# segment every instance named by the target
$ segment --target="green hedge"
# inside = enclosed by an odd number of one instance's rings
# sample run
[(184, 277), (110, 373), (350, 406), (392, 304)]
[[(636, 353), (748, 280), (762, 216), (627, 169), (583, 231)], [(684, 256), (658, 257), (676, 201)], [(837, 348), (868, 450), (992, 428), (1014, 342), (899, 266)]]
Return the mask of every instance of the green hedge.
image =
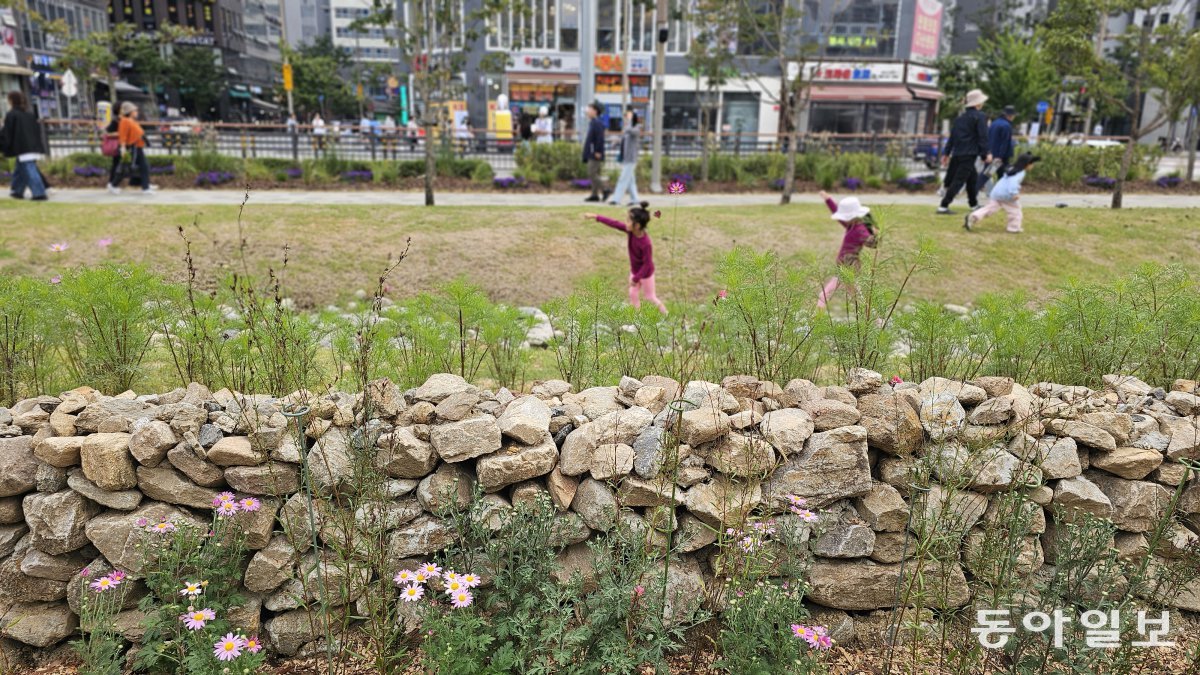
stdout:
[[(1022, 146), (1017, 152), (1032, 152), (1042, 158), (1030, 175), (1030, 180), (1034, 182), (1044, 181), (1065, 184), (1079, 184), (1086, 176), (1117, 177), (1125, 147), (1115, 146), (1102, 148), (1074, 145), (1040, 144), (1032, 147)], [(1128, 180), (1153, 179), (1162, 150), (1156, 146), (1139, 145), (1136, 149)]]

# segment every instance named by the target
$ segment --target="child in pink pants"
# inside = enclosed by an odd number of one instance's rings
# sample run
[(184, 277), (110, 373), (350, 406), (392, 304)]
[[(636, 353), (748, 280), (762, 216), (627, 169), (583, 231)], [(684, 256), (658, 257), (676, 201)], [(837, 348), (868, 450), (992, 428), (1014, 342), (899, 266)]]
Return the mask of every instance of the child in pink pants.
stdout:
[[(818, 193), (833, 214), (832, 218), (840, 223), (845, 230), (842, 243), (836, 261), (839, 266), (849, 266), (857, 268), (859, 264), (858, 256), (863, 247), (875, 247), (875, 234), (869, 218), (870, 209), (861, 205), (857, 197), (846, 197), (836, 204), (825, 191)], [(818, 298), (817, 309), (824, 310), (831, 295), (836, 291), (840, 284), (839, 277), (833, 276), (827, 280)]]
[(1019, 199), (1020, 188), (1027, 172), (1041, 158), (1028, 153), (1022, 153), (1011, 168), (997, 181), (990, 194), (989, 202), (985, 206), (965, 215), (963, 227), (970, 232), (980, 221), (1002, 209), (1006, 212), (1007, 219), (1006, 231), (1010, 233), (1023, 233), (1023, 214)]
[(656, 306), (662, 314), (667, 315), (667, 309), (655, 294), (654, 269), (651, 240), (646, 230), (650, 217), (649, 204), (643, 201), (629, 210), (630, 225), (592, 213), (583, 214), (586, 219), (593, 219), (615, 229), (627, 233), (627, 248), (630, 262), (629, 299), (634, 308), (640, 308), (641, 296)]

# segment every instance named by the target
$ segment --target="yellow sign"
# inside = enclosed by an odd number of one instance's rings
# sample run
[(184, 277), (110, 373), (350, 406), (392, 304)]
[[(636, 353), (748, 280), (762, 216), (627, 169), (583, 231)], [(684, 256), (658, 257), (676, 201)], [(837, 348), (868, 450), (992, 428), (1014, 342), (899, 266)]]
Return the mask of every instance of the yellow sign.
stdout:
[(292, 91), (294, 86), (293, 81), (293, 73), (291, 64), (285, 63), (282, 67), (283, 86), (286, 91)]
[(362, 83), (358, 83), (356, 89), (356, 96), (359, 100), (363, 99), (364, 95), (364, 91)]
[(387, 81), (387, 85), (389, 89), (394, 89), (398, 88), (400, 84), (398, 79), (394, 76), (390, 76)]

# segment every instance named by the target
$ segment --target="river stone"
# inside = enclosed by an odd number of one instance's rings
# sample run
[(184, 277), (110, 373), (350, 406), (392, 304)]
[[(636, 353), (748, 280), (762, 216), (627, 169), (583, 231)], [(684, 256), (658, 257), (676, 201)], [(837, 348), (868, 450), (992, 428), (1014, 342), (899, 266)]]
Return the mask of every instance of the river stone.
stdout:
[(0, 438), (0, 497), (17, 496), (35, 490), (38, 462), (33, 452), (33, 436), (21, 436), (14, 438)]
[[(510, 442), (498, 452), (479, 458), (476, 464), (476, 470), (481, 487), (489, 493), (513, 484), (545, 475), (553, 469), (558, 458), (558, 451), (553, 439), (547, 431), (543, 431), (538, 444), (532, 445)], [(539, 399), (527, 396), (535, 401)]]
[(32, 547), (48, 555), (58, 555), (77, 550), (88, 543), (85, 527), (87, 522), (103, 510), (99, 505), (70, 489), (50, 494), (39, 493), (26, 496), (23, 503), (23, 510), (30, 529)]
[(867, 452), (867, 430), (860, 426), (850, 426), (812, 435), (803, 451), (776, 468), (763, 487), (764, 497), (772, 506), (785, 506), (787, 495), (795, 495), (807, 499), (811, 507), (818, 508), (842, 499), (867, 494), (872, 490), (871, 470)]
[(794, 408), (789, 408), (769, 412), (764, 415), (760, 427), (763, 438), (775, 448), (785, 459), (793, 457), (803, 453), (805, 442), (812, 436), (815, 425), (808, 413), (803, 410)]
[(892, 455), (903, 455), (912, 453), (919, 448), (924, 438), (924, 432), (918, 415), (902, 395), (894, 394), (881, 395), (873, 394), (860, 397), (857, 406), (862, 415), (859, 425), (866, 430), (869, 445)]
[(527, 445), (535, 445), (540, 443), (543, 437), (549, 430), (551, 415), (549, 407), (540, 399), (534, 396), (525, 396), (510, 402), (497, 420), (497, 424), (502, 434)]
[(72, 490), (107, 508), (125, 511), (135, 510), (141, 502), (143, 497), (142, 493), (136, 489), (117, 491), (109, 491), (103, 490), (87, 479), (79, 468), (73, 468), (68, 472), (67, 483)]
[(446, 462), (460, 462), (494, 452), (501, 449), (501, 433), (495, 418), (488, 415), (481, 415), (456, 422), (434, 426), (430, 432), (430, 441), (440, 457)]
[(86, 437), (81, 449), (82, 468), (85, 476), (102, 489), (113, 491), (129, 489), (137, 486), (137, 478), (133, 461), (128, 448), (130, 433), (97, 433)]

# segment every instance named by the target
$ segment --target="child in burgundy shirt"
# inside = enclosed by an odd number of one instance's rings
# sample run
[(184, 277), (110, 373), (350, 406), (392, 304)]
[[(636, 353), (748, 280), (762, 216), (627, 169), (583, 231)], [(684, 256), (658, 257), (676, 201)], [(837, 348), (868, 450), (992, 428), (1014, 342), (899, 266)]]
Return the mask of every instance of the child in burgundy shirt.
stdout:
[[(874, 229), (870, 223), (869, 208), (863, 207), (857, 197), (847, 197), (837, 203), (823, 190), (819, 194), (833, 214), (832, 218), (840, 223), (845, 230), (841, 246), (836, 261), (839, 266), (859, 267), (859, 254), (864, 247), (872, 247), (876, 246)], [(820, 310), (825, 309), (828, 299), (840, 284), (838, 276), (834, 276), (826, 281), (816, 304)]]
[(634, 308), (640, 308), (640, 296), (655, 305), (663, 315), (667, 315), (667, 309), (655, 294), (654, 268), (651, 239), (645, 231), (650, 219), (649, 204), (644, 201), (629, 210), (630, 225), (593, 213), (583, 214), (586, 219), (593, 219), (610, 227), (627, 233), (627, 248), (630, 262), (629, 299)]

